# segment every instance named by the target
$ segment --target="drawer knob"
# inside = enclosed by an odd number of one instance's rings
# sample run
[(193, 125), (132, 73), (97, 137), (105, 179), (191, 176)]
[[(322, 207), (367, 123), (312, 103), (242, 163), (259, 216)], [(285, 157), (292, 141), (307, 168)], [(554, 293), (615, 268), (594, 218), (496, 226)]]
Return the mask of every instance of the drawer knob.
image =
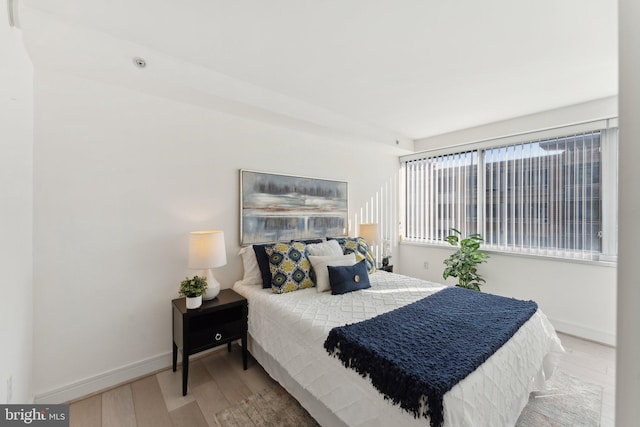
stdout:
[(215, 334), (215, 340), (218, 341), (222, 339), (222, 334), (218, 332), (218, 333)]

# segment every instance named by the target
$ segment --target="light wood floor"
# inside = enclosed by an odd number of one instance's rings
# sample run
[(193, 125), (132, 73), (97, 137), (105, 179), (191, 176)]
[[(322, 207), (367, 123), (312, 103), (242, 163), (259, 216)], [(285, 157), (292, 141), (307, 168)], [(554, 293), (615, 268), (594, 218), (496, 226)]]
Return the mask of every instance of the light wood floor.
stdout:
[(615, 405), (615, 348), (595, 343), (564, 334), (558, 334), (566, 351), (559, 365), (559, 369), (572, 376), (580, 378), (587, 382), (601, 385), (603, 389), (601, 427), (614, 427)]
[[(225, 346), (200, 358), (191, 358), (188, 395), (181, 396), (181, 368), (174, 373), (170, 368), (155, 374), (71, 403), (70, 408), (70, 427), (218, 427), (215, 414), (239, 402), (255, 392), (279, 385), (269, 377), (255, 360), (249, 356), (248, 371), (242, 371), (240, 346), (234, 345), (231, 353), (227, 353)], [(559, 333), (567, 352), (560, 363), (560, 369), (569, 374), (603, 386), (602, 427), (614, 427), (614, 413), (615, 349)]]

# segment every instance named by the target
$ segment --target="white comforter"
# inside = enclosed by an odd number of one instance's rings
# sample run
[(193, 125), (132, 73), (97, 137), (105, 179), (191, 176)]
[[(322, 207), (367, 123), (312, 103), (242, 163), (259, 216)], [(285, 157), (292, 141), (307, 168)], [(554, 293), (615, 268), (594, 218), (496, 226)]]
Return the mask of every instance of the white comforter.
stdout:
[[(367, 319), (421, 299), (442, 289), (443, 285), (391, 273), (380, 272), (370, 275), (372, 287), (366, 290), (339, 295), (317, 293), (315, 288), (276, 295), (269, 289), (237, 282), (232, 289), (249, 299), (249, 333), (252, 340), (281, 365), (282, 369), (304, 389), (313, 395), (340, 423), (353, 427), (388, 426), (429, 426), (425, 418), (416, 419), (410, 414), (386, 400), (371, 384), (368, 378), (361, 377), (353, 370), (345, 368), (338, 359), (330, 356), (322, 346), (329, 332), (334, 327)], [(444, 398), (444, 414), (445, 426), (457, 427), (472, 426), (513, 426), (526, 403), (531, 390), (541, 388), (545, 378), (551, 374), (563, 350), (553, 328), (543, 313), (539, 309), (505, 345), (476, 370), (447, 393)], [(306, 408), (316, 417), (317, 404)], [(325, 415), (317, 418), (327, 420)]]

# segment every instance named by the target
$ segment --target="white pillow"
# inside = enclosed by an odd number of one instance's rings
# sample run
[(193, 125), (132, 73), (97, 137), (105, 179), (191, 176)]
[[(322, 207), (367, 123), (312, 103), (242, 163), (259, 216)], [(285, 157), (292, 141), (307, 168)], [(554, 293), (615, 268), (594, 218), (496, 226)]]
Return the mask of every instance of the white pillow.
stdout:
[(314, 244), (310, 244), (306, 245), (308, 255), (313, 256), (339, 256), (344, 254), (341, 247), (337, 240), (329, 240), (324, 242)]
[(252, 245), (245, 247), (241, 248), (238, 254), (242, 257), (243, 266), (244, 270), (244, 274), (242, 282), (246, 284), (257, 284), (262, 285), (262, 277), (253, 247)]
[(354, 253), (351, 253), (346, 255), (332, 256), (308, 256), (315, 272), (317, 292), (322, 292), (330, 290), (330, 286), (329, 275), (327, 266), (353, 266), (356, 262), (356, 257)]

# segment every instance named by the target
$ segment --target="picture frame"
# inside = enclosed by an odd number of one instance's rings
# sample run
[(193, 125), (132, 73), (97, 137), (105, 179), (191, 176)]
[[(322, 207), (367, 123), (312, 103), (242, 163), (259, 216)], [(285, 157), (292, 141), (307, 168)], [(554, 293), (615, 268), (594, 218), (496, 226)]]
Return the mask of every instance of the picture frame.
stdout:
[(262, 172), (240, 169), (240, 243), (244, 245), (296, 240), (323, 239), (327, 236), (346, 236), (348, 231), (348, 183), (344, 181)]

